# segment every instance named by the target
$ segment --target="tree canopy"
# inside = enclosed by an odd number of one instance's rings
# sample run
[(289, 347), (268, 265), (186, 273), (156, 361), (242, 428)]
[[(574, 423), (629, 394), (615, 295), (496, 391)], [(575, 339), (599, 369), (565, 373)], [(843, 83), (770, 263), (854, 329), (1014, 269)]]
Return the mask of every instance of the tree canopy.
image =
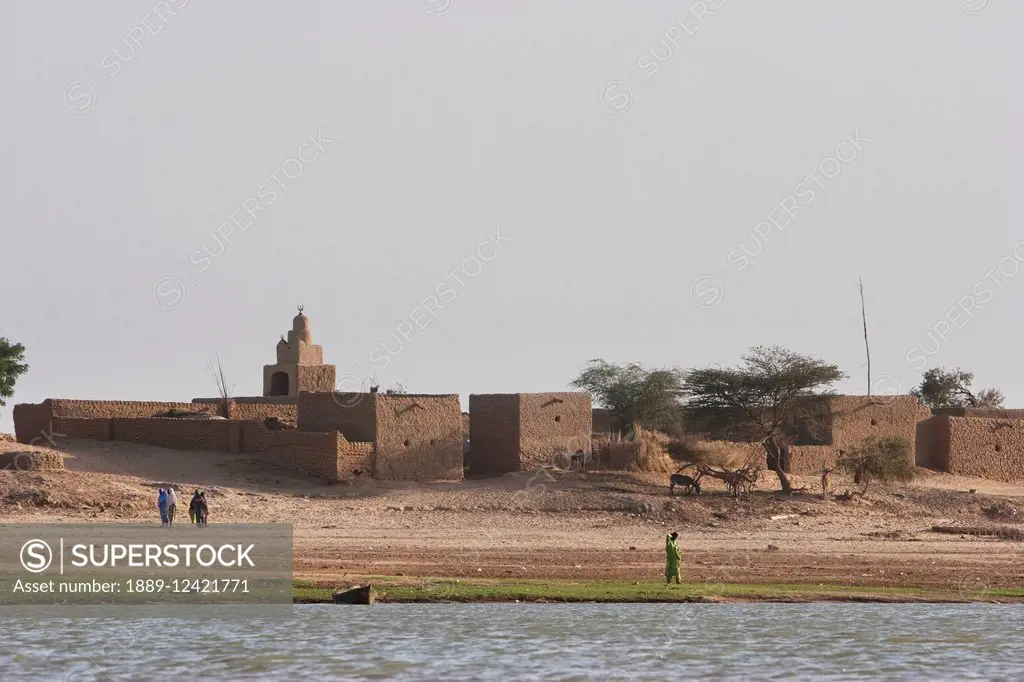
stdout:
[(909, 453), (909, 445), (905, 440), (895, 437), (869, 437), (848, 452), (841, 452), (837, 462), (837, 468), (854, 475), (855, 483), (867, 486), (872, 477), (884, 483), (893, 482), (905, 482), (913, 479), (916, 471), (913, 458)]
[(765, 450), (767, 467), (778, 475), (783, 491), (788, 492), (792, 489), (784, 470), (787, 434), (795, 431), (820, 414), (810, 397), (827, 394), (823, 389), (845, 377), (838, 366), (776, 346), (755, 346), (745, 354), (739, 367), (692, 368), (683, 374), (684, 392), (688, 399), (686, 412), (693, 422), (708, 424), (723, 424), (732, 430), (760, 440)]
[(924, 373), (921, 384), (909, 392), (930, 408), (969, 407), (1002, 407), (1004, 400), (1002, 392), (997, 389), (983, 389), (975, 393), (970, 388), (974, 380), (974, 375), (959, 368), (948, 370), (944, 368), (932, 368)]
[(610, 363), (602, 359), (592, 359), (571, 384), (573, 387), (589, 392), (598, 405), (609, 410), (613, 428), (620, 431), (627, 431), (635, 424), (651, 429), (669, 430), (679, 422), (681, 409), (680, 398), (683, 392), (681, 373), (674, 369), (648, 369), (638, 363), (620, 364)]
[(6, 401), (14, 396), (14, 387), (17, 379), (29, 369), (28, 365), (24, 363), (24, 356), (25, 348), (21, 343), (13, 344), (6, 338), (0, 336), (0, 407), (6, 406)]

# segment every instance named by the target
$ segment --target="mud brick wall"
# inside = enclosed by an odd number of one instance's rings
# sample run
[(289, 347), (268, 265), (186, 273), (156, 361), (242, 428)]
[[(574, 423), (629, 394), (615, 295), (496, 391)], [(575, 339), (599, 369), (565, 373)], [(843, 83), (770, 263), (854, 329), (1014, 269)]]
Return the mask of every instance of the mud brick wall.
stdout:
[(947, 417), (941, 416), (933, 416), (918, 423), (916, 431), (915, 456), (916, 465), (942, 472), (947, 472), (949, 467), (949, 421)]
[(790, 457), (786, 467), (787, 472), (798, 475), (820, 475), (823, 467), (833, 468), (841, 450), (850, 450), (860, 445), (866, 437), (899, 437), (907, 443), (909, 460), (914, 461), (915, 457), (918, 423), (930, 417), (930, 410), (911, 396), (833, 396), (828, 399), (830, 430), (820, 440), (821, 444), (798, 445), (790, 448)]
[(933, 415), (940, 416), (984, 418), (1007, 419), (1024, 419), (1024, 409), (982, 408), (961, 407), (959, 408), (936, 408), (931, 411)]
[(588, 456), (591, 452), (592, 410), (591, 398), (588, 393), (576, 392), (556, 393), (519, 393), (519, 449), (520, 467), (527, 470), (543, 465), (552, 465), (556, 453), (570, 453), (582, 449)]
[(335, 367), (332, 365), (298, 365), (296, 369), (297, 373), (297, 386), (300, 393), (305, 391), (312, 392), (330, 392), (336, 389), (335, 378)]
[(348, 441), (365, 442), (376, 442), (376, 418), (373, 398), (375, 394), (330, 392), (303, 392), (298, 395), (298, 427), (300, 431), (322, 432), (340, 431)]
[(288, 468), (330, 480), (339, 479), (339, 445), (345, 441), (335, 432), (325, 433), (305, 432), (294, 430), (273, 431), (268, 429), (259, 421), (242, 421), (241, 426), (241, 452), (261, 453), (267, 460)]
[(240, 452), (242, 423), (237, 421), (221, 420), (165, 419), (157, 418), (143, 419), (112, 419), (112, 439), (118, 441), (136, 442), (179, 450), (211, 450), (234, 453)]
[(374, 470), (374, 444), (363, 442), (349, 442), (339, 433), (335, 432), (338, 438), (338, 460), (337, 469), (339, 478), (347, 478), (355, 476), (372, 477)]
[(944, 417), (938, 417), (948, 421), (948, 473), (975, 476), (1007, 482), (1024, 480), (1024, 422), (1018, 420), (965, 417)]
[(898, 437), (907, 441), (912, 454), (916, 438), (917, 423), (931, 417), (931, 411), (912, 396), (836, 396), (830, 401), (833, 415), (832, 432), (833, 447), (840, 449), (848, 449), (859, 445), (865, 437)]
[[(272, 416), (285, 421), (296, 421), (298, 413), (298, 398), (293, 396), (282, 396), (280, 397), (238, 397), (229, 399), (227, 414), (219, 414), (233, 420), (262, 420)], [(219, 412), (222, 398), (195, 398), (192, 404), (196, 406), (210, 405)]]
[(217, 415), (219, 411), (219, 406), (181, 402), (114, 401), (82, 400), (52, 399), (54, 417), (77, 418), (149, 418), (155, 413), (174, 409), (192, 411), (202, 411)]
[(820, 475), (824, 468), (834, 468), (838, 453), (832, 446), (807, 445), (805, 446), (791, 446), (788, 473), (799, 475)]
[(108, 418), (84, 419), (54, 418), (54, 432), (60, 437), (98, 440), (99, 441), (107, 441), (112, 440), (112, 420)]
[(392, 395), (372, 394), (376, 415), (376, 433), (374, 467), (374, 476), (381, 479), (402, 480), (462, 480), (463, 474), (462, 418), (458, 395)]
[(191, 411), (204, 411), (213, 408), (218, 416), (230, 417), (227, 415), (223, 414), (220, 408), (222, 402), (222, 398), (194, 398), (191, 403), (188, 409)]
[(470, 414), (470, 438), (469, 451), (466, 461), (471, 475), (497, 474), (520, 471), (519, 446), (519, 402), (520, 398), (518, 394), (480, 394), (469, 396)]
[(19, 471), (49, 470), (64, 470), (64, 456), (60, 451), (52, 450), (38, 451), (8, 452), (0, 453), (0, 469)]
[(13, 418), (15, 426), (15, 435), (18, 442), (26, 444), (47, 445), (47, 442), (43, 434), (50, 434), (54, 428), (53, 424), (54, 418), (52, 400), (48, 399), (38, 404), (16, 404), (13, 409)]
[[(788, 435), (795, 444), (790, 448), (789, 459), (785, 464), (786, 472), (797, 475), (820, 475), (823, 468), (834, 468), (840, 450), (849, 450), (858, 446), (868, 437), (899, 437), (907, 443), (909, 460), (916, 458), (918, 423), (929, 418), (932, 412), (911, 396), (829, 396), (810, 399), (806, 408), (816, 427), (805, 426)], [(727, 426), (731, 420), (724, 410), (721, 419), (711, 420), (711, 434), (726, 440), (747, 440), (755, 434), (741, 434)]]
[(238, 399), (231, 400), (228, 418), (242, 420), (263, 420), (269, 417), (275, 417), (283, 421), (297, 422), (298, 410), (297, 398), (291, 397), (280, 399), (268, 398), (264, 400)]
[(940, 424), (937, 429), (938, 457), (939, 466), (941, 467), (940, 471), (946, 472), (950, 471), (950, 454), (951, 432), (950, 424), (949, 420), (944, 418), (940, 422)]

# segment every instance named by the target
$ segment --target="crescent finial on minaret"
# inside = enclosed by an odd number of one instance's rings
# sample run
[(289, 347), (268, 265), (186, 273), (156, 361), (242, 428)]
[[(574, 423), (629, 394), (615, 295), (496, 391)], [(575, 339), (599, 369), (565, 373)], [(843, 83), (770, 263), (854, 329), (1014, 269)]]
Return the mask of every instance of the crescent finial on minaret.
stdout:
[(300, 304), (300, 305), (297, 306), (298, 312), (301, 314), (303, 312), (304, 308), (304, 306)]

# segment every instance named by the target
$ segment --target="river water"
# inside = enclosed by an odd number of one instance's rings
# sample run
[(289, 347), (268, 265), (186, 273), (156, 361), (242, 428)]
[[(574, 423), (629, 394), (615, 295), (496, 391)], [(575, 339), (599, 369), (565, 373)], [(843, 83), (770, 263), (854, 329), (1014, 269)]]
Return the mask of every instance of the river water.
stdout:
[(232, 619), (75, 619), (7, 618), (0, 620), (0, 676), (2, 680), (60, 681), (214, 679), (273, 680), (324, 679), (361, 680), (564, 680), (618, 682), (707, 679), (804, 680), (1023, 680), (1024, 672), (1024, 607), (1013, 605), (957, 604), (627, 604), (623, 605), (475, 604), (379, 604), (368, 607), (323, 605), (295, 606), (290, 617), (267, 621)]

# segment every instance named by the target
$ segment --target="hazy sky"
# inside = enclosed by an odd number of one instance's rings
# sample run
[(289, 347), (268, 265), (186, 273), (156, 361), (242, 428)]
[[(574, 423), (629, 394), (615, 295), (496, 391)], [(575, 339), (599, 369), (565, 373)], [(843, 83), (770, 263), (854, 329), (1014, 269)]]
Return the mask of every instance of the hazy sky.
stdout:
[(876, 392), (908, 391), (926, 367), (958, 365), (977, 373), (976, 386), (1003, 388), (1010, 406), (1024, 406), (1020, 354), (1024, 251), (1019, 184), (1023, 5), (1015, 0), (787, 0), (628, 1), (586, 0), (303, 2), (107, 0), (100, 4), (4, 0), (0, 16), (0, 42), (8, 52), (3, 120), (5, 210), (0, 334), (25, 344), (31, 368), (0, 415), (0, 431), (10, 431), (12, 404), (54, 398), (183, 400), (216, 394), (206, 366), (219, 351), (235, 395), (255, 395), (300, 302), (338, 375), (376, 373), (384, 388), (402, 380), (413, 391), (471, 393), (563, 390), (589, 358), (684, 366), (735, 363), (749, 345), (779, 344), (838, 363), (851, 377), (839, 390), (862, 394), (867, 386), (856, 277), (864, 277)]

